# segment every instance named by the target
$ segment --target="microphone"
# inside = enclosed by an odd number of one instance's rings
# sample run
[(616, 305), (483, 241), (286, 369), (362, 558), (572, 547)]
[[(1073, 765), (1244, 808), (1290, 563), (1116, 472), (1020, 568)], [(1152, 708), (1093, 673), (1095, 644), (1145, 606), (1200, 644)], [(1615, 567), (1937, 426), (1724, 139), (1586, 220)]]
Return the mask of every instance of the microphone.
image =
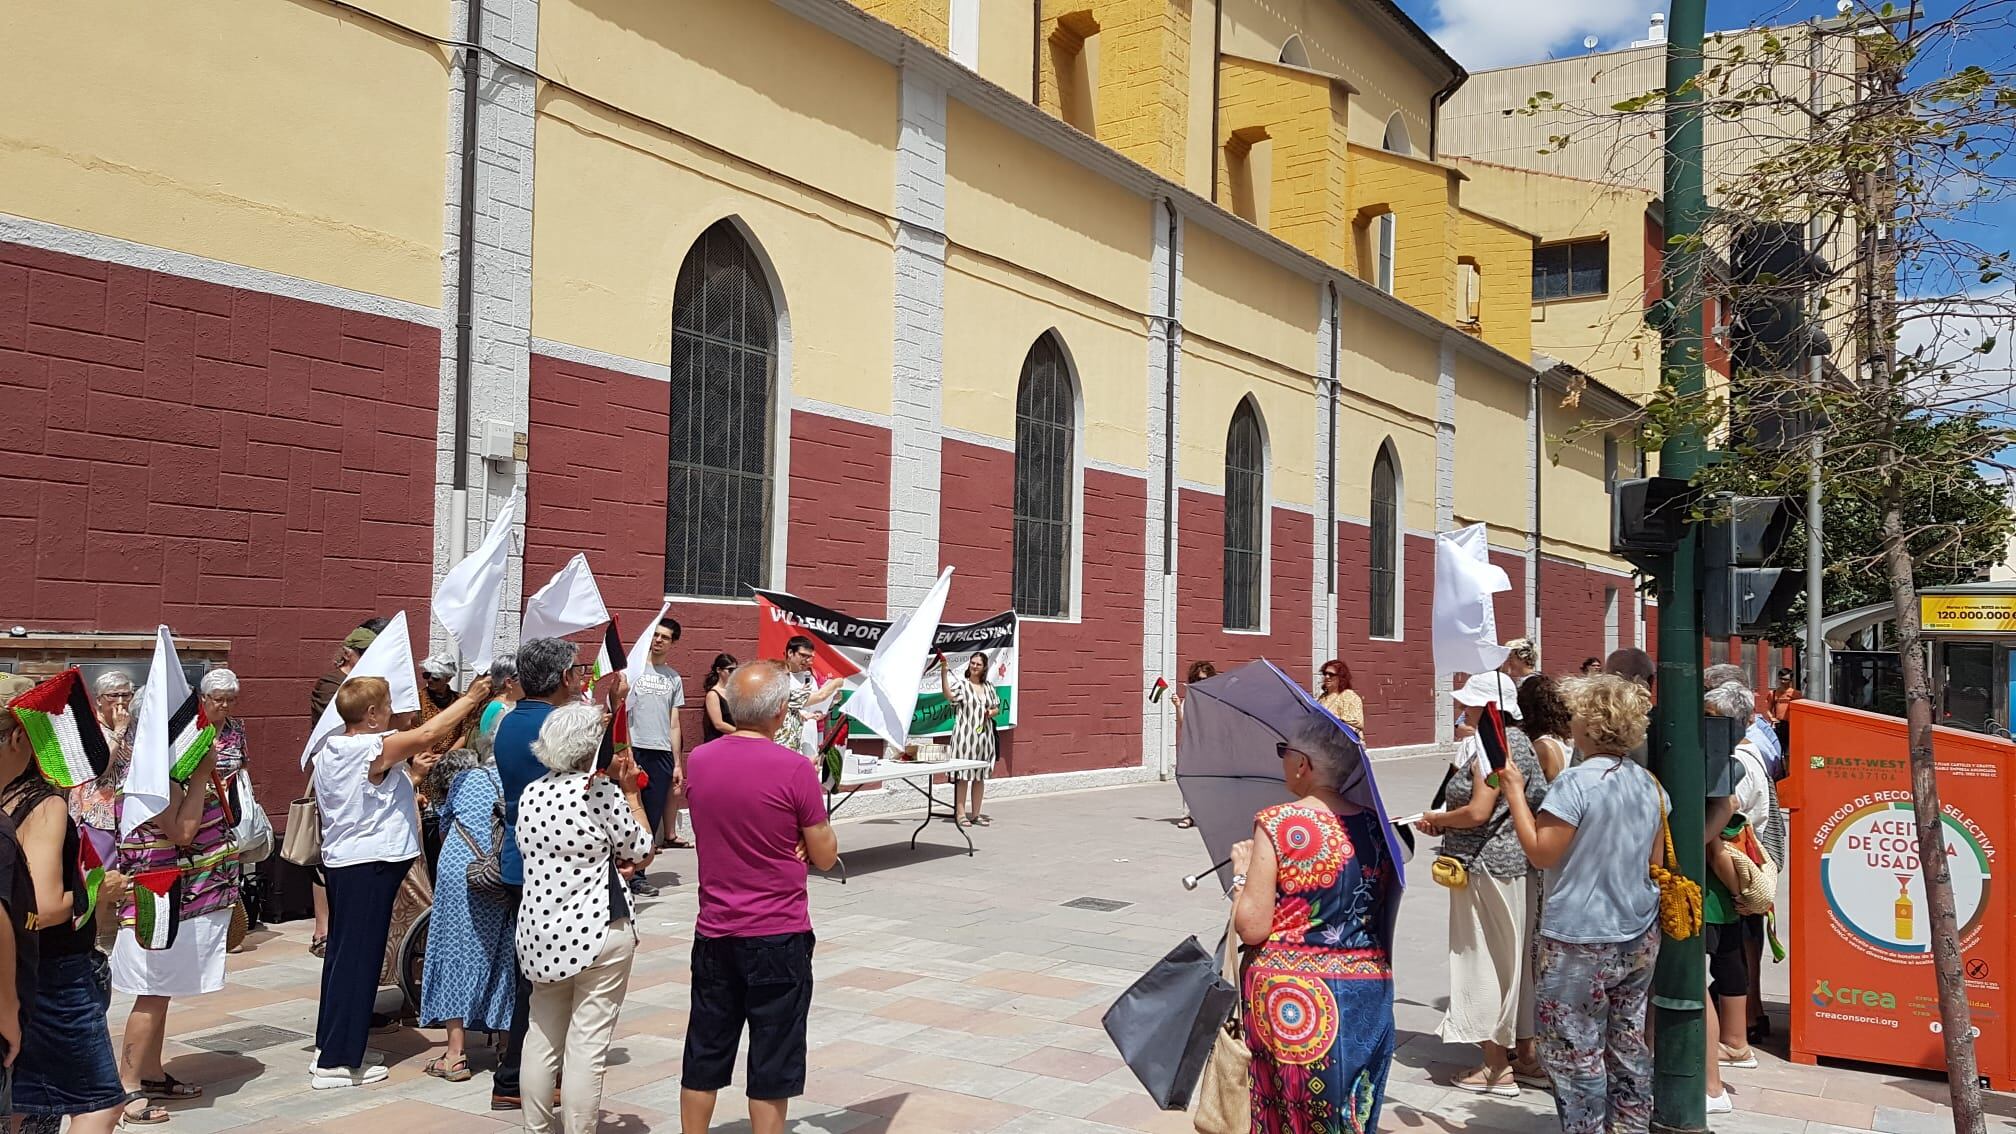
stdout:
[(1228, 857), (1205, 871), (1183, 877), (1180, 881), (1186, 890), (1193, 891), (1197, 889), (1202, 879), (1215, 873), (1220, 869), (1230, 864), (1232, 860)]

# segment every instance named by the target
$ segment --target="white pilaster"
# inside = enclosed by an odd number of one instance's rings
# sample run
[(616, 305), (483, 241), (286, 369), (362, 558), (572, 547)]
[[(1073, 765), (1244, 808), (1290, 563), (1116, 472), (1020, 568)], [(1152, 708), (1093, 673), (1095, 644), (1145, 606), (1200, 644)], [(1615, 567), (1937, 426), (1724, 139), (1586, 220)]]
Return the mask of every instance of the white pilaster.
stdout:
[[(1175, 435), (1169, 426), (1180, 403), (1180, 364), (1172, 377), (1170, 360), (1180, 359), (1181, 325), (1182, 222), (1171, 201), (1157, 201), (1150, 211), (1152, 249), (1148, 283), (1149, 312), (1146, 369), (1148, 442), (1143, 615), (1144, 672), (1166, 678), (1173, 686), (1183, 678), (1182, 663), (1175, 654), (1175, 540), (1169, 540), (1165, 557), (1164, 518), (1176, 519), (1176, 501), (1167, 490)], [(1144, 701), (1142, 765), (1166, 779), (1174, 772), (1174, 709), (1166, 697), (1160, 704)], [(1173, 404), (1169, 397), (1172, 389), (1179, 393)]]
[(1336, 527), (1333, 521), (1335, 485), (1335, 430), (1339, 392), (1335, 376), (1340, 299), (1328, 284), (1318, 289), (1319, 315), (1317, 326), (1315, 367), (1317, 396), (1315, 400), (1315, 473), (1312, 554), (1312, 671), (1317, 671), (1337, 652)]
[(893, 411), (889, 548), (886, 571), (887, 602), (891, 616), (920, 602), (939, 571), (942, 413), (943, 320), (945, 261), (946, 106), (944, 89), (906, 66), (902, 72), (895, 204), (896, 218), (894, 325), (892, 389)]
[(1544, 628), (1542, 624), (1539, 601), (1539, 577), (1541, 569), (1541, 544), (1540, 535), (1542, 463), (1544, 455), (1540, 435), (1541, 389), (1537, 374), (1529, 383), (1526, 425), (1527, 435), (1527, 469), (1529, 474), (1527, 524), (1527, 561), (1524, 592), (1527, 634), (1544, 652)]
[[(1454, 343), (1445, 336), (1439, 345), (1437, 379), (1435, 502), (1435, 532), (1440, 533), (1453, 530), (1455, 523), (1455, 496), (1456, 388)], [(1453, 743), (1453, 699), (1447, 673), (1436, 675), (1436, 741), (1441, 744)]]
[[(480, 51), (474, 54), (478, 95), (473, 202), (463, 201), (464, 93), (470, 52), (457, 53), (450, 105), (443, 239), (444, 325), (441, 355), (436, 494), (435, 581), (453, 565), (455, 549), (472, 549), (481, 541), (491, 518), (525, 482), (523, 461), (485, 462), (478, 446), (488, 422), (501, 422), (520, 440), (529, 434), (529, 381), (535, 85), (539, 0), (453, 0), (456, 27), (466, 30), (470, 3), (481, 3)], [(474, 208), (466, 521), (458, 534), (453, 528), (457, 325), (462, 267), (460, 233), (464, 207)], [(512, 555), (500, 617), (498, 650), (516, 646), (523, 552)], [(447, 644), (438, 627), (430, 632), (437, 647)]]

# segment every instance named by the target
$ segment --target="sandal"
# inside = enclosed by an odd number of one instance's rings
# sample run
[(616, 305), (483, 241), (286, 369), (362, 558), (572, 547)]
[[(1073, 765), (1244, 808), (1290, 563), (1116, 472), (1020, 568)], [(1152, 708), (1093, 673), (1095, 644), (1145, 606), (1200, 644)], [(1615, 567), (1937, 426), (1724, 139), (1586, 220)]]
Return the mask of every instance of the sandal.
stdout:
[(975, 815), (971, 818), (971, 822), (975, 825), (980, 826), (991, 826), (992, 822), (991, 816), (983, 813)]
[(326, 957), (327, 941), (327, 936), (313, 936), (311, 940), (309, 951), (311, 955), (317, 958)]
[(1536, 1061), (1530, 1064), (1522, 1064), (1515, 1061), (1512, 1065), (1514, 1081), (1520, 1085), (1543, 1090), (1551, 1090), (1553, 1086), (1551, 1077), (1543, 1065)]
[[(122, 1110), (119, 1124), (123, 1128), (155, 1125), (167, 1122), (172, 1115), (167, 1109), (155, 1106), (142, 1094), (136, 1094), (127, 1100)], [(140, 1109), (136, 1112), (134, 1108), (137, 1103)]]
[(671, 849), (692, 849), (694, 845), (691, 841), (679, 836), (673, 836), (664, 844)]
[(426, 1075), (457, 1083), (467, 1081), (473, 1077), (466, 1055), (458, 1055), (451, 1061), (445, 1056), (436, 1058), (428, 1063), (424, 1070)]
[(156, 1100), (186, 1100), (200, 1097), (204, 1094), (202, 1086), (182, 1082), (164, 1070), (162, 1078), (157, 1080), (141, 1079), (140, 1092), (145, 1098)]
[(1725, 1045), (1719, 1045), (1719, 1063), (1721, 1067), (1736, 1069), (1753, 1069), (1760, 1066), (1753, 1048), (1747, 1047), (1738, 1050)]
[(1195, 820), (1190, 816), (1186, 815), (1174, 824), (1177, 829), (1191, 829), (1195, 827)]
[(1487, 1068), (1479, 1067), (1452, 1082), (1457, 1089), (1473, 1094), (1496, 1097), (1515, 1098), (1520, 1097), (1521, 1090), (1509, 1068), (1501, 1077), (1494, 1077)]

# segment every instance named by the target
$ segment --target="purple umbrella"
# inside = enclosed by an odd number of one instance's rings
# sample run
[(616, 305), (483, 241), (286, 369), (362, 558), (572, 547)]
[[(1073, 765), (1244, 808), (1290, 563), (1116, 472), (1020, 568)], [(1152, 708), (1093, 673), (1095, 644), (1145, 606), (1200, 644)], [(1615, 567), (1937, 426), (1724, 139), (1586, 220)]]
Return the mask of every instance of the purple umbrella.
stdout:
[[(1263, 659), (1190, 685), (1183, 704), (1183, 723), (1178, 745), (1176, 777), (1190, 813), (1213, 861), (1226, 860), (1233, 844), (1251, 836), (1257, 811), (1295, 798), (1286, 787), (1276, 747), (1312, 720), (1326, 723), (1343, 734), (1357, 758), (1339, 789), (1346, 801), (1379, 817), (1386, 838), (1396, 889), (1404, 886), (1404, 861), (1411, 848), (1403, 846), (1384, 807), (1361, 738), (1272, 663)], [(1382, 936), (1390, 943), (1398, 901), (1385, 902), (1386, 923)], [(1219, 883), (1229, 889), (1230, 866), (1218, 868)]]

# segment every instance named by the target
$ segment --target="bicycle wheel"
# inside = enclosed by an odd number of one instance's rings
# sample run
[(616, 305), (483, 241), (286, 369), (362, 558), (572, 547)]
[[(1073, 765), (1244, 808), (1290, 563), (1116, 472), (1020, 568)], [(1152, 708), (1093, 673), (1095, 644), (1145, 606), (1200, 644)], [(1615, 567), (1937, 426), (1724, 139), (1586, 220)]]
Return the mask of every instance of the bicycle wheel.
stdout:
[(406, 931), (399, 947), (396, 980), (405, 1000), (407, 1016), (417, 1019), (420, 1011), (428, 931), (432, 913), (431, 909), (421, 912)]

